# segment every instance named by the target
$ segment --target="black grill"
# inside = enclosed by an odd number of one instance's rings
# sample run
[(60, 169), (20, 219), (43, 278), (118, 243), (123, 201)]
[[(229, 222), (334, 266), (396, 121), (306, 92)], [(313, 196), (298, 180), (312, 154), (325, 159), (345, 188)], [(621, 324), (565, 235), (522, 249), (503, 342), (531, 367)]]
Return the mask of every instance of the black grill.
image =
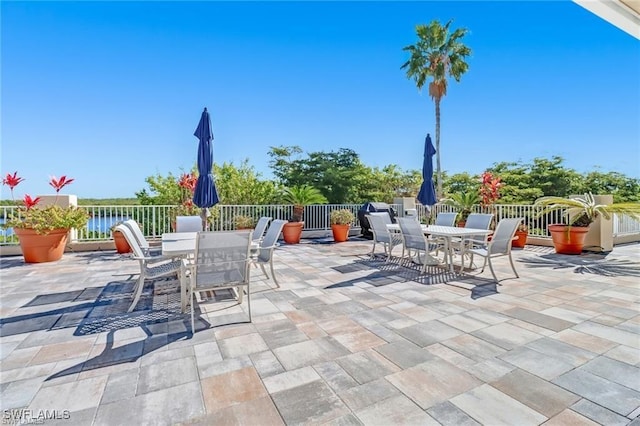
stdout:
[(369, 223), (366, 214), (372, 212), (388, 212), (393, 223), (397, 222), (395, 219), (396, 213), (394, 210), (389, 204), (380, 202), (366, 202), (358, 211), (358, 217), (360, 224), (362, 232), (363, 237), (369, 239), (373, 239), (373, 234)]

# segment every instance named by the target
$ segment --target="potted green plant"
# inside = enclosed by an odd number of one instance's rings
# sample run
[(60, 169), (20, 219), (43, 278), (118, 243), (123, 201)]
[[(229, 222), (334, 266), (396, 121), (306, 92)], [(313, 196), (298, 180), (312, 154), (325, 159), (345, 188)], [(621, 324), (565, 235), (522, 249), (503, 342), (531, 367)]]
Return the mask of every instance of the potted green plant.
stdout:
[(453, 194), (448, 198), (441, 200), (442, 204), (451, 206), (458, 212), (458, 216), (456, 220), (458, 226), (463, 227), (469, 215), (473, 210), (474, 206), (480, 203), (480, 198), (477, 192), (471, 192), (463, 193), (462, 192)]
[(523, 248), (525, 247), (527, 239), (528, 233), (528, 227), (525, 223), (520, 223), (516, 231), (515, 235), (517, 239), (512, 240), (512, 247)]
[[(62, 175), (59, 180), (55, 176), (50, 179), (50, 184), (56, 191), (56, 196), (53, 205), (39, 206), (40, 197), (33, 199), (26, 193), (22, 204), (6, 221), (2, 226), (4, 229), (11, 228), (18, 237), (25, 262), (30, 263), (48, 262), (58, 260), (62, 257), (67, 242), (69, 230), (73, 228), (78, 229), (86, 226), (89, 217), (86, 211), (75, 206), (62, 207), (57, 205), (59, 191), (74, 180)], [(3, 184), (9, 186), (13, 200), (15, 187), (24, 180), (16, 172), (12, 175), (8, 173), (3, 180)]]
[(253, 229), (255, 225), (254, 217), (242, 215), (238, 215), (234, 217), (234, 222), (235, 228), (239, 230), (244, 229)]
[(556, 252), (563, 254), (579, 254), (583, 251), (584, 240), (591, 224), (600, 216), (609, 219), (615, 213), (628, 215), (635, 219), (640, 221), (640, 203), (624, 203), (598, 204), (590, 192), (583, 195), (569, 198), (550, 196), (539, 198), (534, 205), (541, 208), (538, 217), (559, 210), (563, 211), (563, 223), (548, 225), (548, 229), (551, 234)]
[(335, 242), (342, 242), (347, 241), (351, 225), (355, 218), (355, 216), (350, 210), (346, 209), (340, 209), (331, 211), (330, 216), (330, 222), (332, 230), (333, 237)]
[(327, 199), (319, 190), (309, 185), (300, 185), (283, 189), (281, 199), (286, 203), (293, 204), (293, 215), (289, 222), (284, 225), (283, 230), (283, 237), (286, 243), (292, 244), (299, 243), (301, 237), (301, 233), (304, 225), (303, 218), (304, 209), (305, 205), (326, 203)]

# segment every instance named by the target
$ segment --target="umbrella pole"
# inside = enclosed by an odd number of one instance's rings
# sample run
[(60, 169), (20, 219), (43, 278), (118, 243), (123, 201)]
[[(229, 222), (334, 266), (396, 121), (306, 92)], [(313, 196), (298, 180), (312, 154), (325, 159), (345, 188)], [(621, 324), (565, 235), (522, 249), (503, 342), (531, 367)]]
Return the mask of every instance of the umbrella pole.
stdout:
[(202, 227), (203, 231), (207, 231), (208, 229), (207, 217), (208, 215), (207, 208), (202, 208), (201, 210), (201, 214), (200, 214), (202, 221)]

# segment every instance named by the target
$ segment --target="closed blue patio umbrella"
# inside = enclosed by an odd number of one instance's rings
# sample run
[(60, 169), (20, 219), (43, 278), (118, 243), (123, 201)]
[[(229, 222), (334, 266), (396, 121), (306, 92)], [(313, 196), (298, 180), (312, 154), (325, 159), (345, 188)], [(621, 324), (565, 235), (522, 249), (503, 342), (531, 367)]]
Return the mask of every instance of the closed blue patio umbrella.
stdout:
[(420, 188), (417, 198), (420, 203), (426, 206), (431, 206), (436, 204), (437, 200), (434, 187), (433, 178), (433, 169), (432, 158), (436, 151), (433, 145), (429, 134), (427, 134), (425, 141), (422, 175), (423, 175), (423, 182)]
[(199, 174), (194, 191), (193, 201), (195, 205), (202, 208), (201, 216), (203, 223), (203, 229), (207, 230), (207, 209), (217, 204), (219, 199), (212, 173), (213, 159), (213, 149), (212, 144), (213, 136), (210, 116), (205, 106), (200, 120), (194, 134), (199, 140), (197, 159), (197, 165)]

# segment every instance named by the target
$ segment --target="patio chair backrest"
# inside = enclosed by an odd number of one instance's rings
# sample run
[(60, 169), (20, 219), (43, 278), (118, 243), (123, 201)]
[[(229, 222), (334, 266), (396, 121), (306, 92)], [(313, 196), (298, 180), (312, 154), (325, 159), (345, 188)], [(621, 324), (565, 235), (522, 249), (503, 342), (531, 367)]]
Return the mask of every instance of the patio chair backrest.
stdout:
[(499, 253), (508, 254), (511, 249), (511, 243), (517, 229), (523, 218), (506, 218), (499, 221), (491, 240), (487, 249), (490, 255)]
[(405, 248), (423, 250), (428, 250), (427, 241), (425, 237), (420, 223), (412, 217), (402, 217), (397, 219), (400, 226), (404, 242)]
[(443, 226), (454, 226), (457, 215), (457, 213), (455, 212), (442, 212), (437, 214), (434, 225)]
[(390, 218), (387, 212), (375, 214), (369, 212), (368, 219), (370, 224), (374, 235), (374, 240), (377, 242), (387, 243), (391, 243), (391, 236), (387, 227), (387, 223), (385, 217), (389, 218), (389, 224), (391, 224)]
[(269, 261), (271, 257), (277, 241), (280, 235), (285, 223), (289, 222), (286, 220), (277, 219), (277, 220), (272, 221), (265, 235), (260, 244), (258, 251), (258, 260), (264, 262)]
[(176, 232), (197, 232), (203, 230), (202, 225), (202, 218), (199, 216), (176, 216)]
[[(465, 228), (476, 229), (489, 229), (492, 220), (494, 215), (492, 214), (471, 213), (468, 217), (465, 224)], [(471, 240), (477, 243), (484, 244), (489, 236), (481, 234), (477, 234), (466, 237), (467, 240)]]
[(130, 229), (143, 251), (148, 251), (150, 248), (150, 246), (138, 224), (135, 220), (131, 219), (126, 220), (122, 223)]
[(253, 238), (252, 236), (253, 241), (260, 241), (264, 235), (266, 229), (268, 225), (272, 218), (273, 217), (269, 217), (263, 216), (257, 222), (253, 231)]
[(148, 254), (142, 249), (130, 228), (130, 227), (124, 224), (120, 224), (116, 226), (115, 230), (120, 231), (123, 235), (127, 241), (131, 248), (134, 258), (141, 259), (148, 257)]
[(392, 224), (392, 220), (390, 215), (389, 212), (372, 212), (368, 213), (368, 216), (376, 216), (382, 218), (385, 224)]
[(249, 267), (251, 231), (224, 231), (210, 232), (198, 232), (194, 262), (194, 284), (195, 290), (206, 288), (224, 287), (249, 284)]

